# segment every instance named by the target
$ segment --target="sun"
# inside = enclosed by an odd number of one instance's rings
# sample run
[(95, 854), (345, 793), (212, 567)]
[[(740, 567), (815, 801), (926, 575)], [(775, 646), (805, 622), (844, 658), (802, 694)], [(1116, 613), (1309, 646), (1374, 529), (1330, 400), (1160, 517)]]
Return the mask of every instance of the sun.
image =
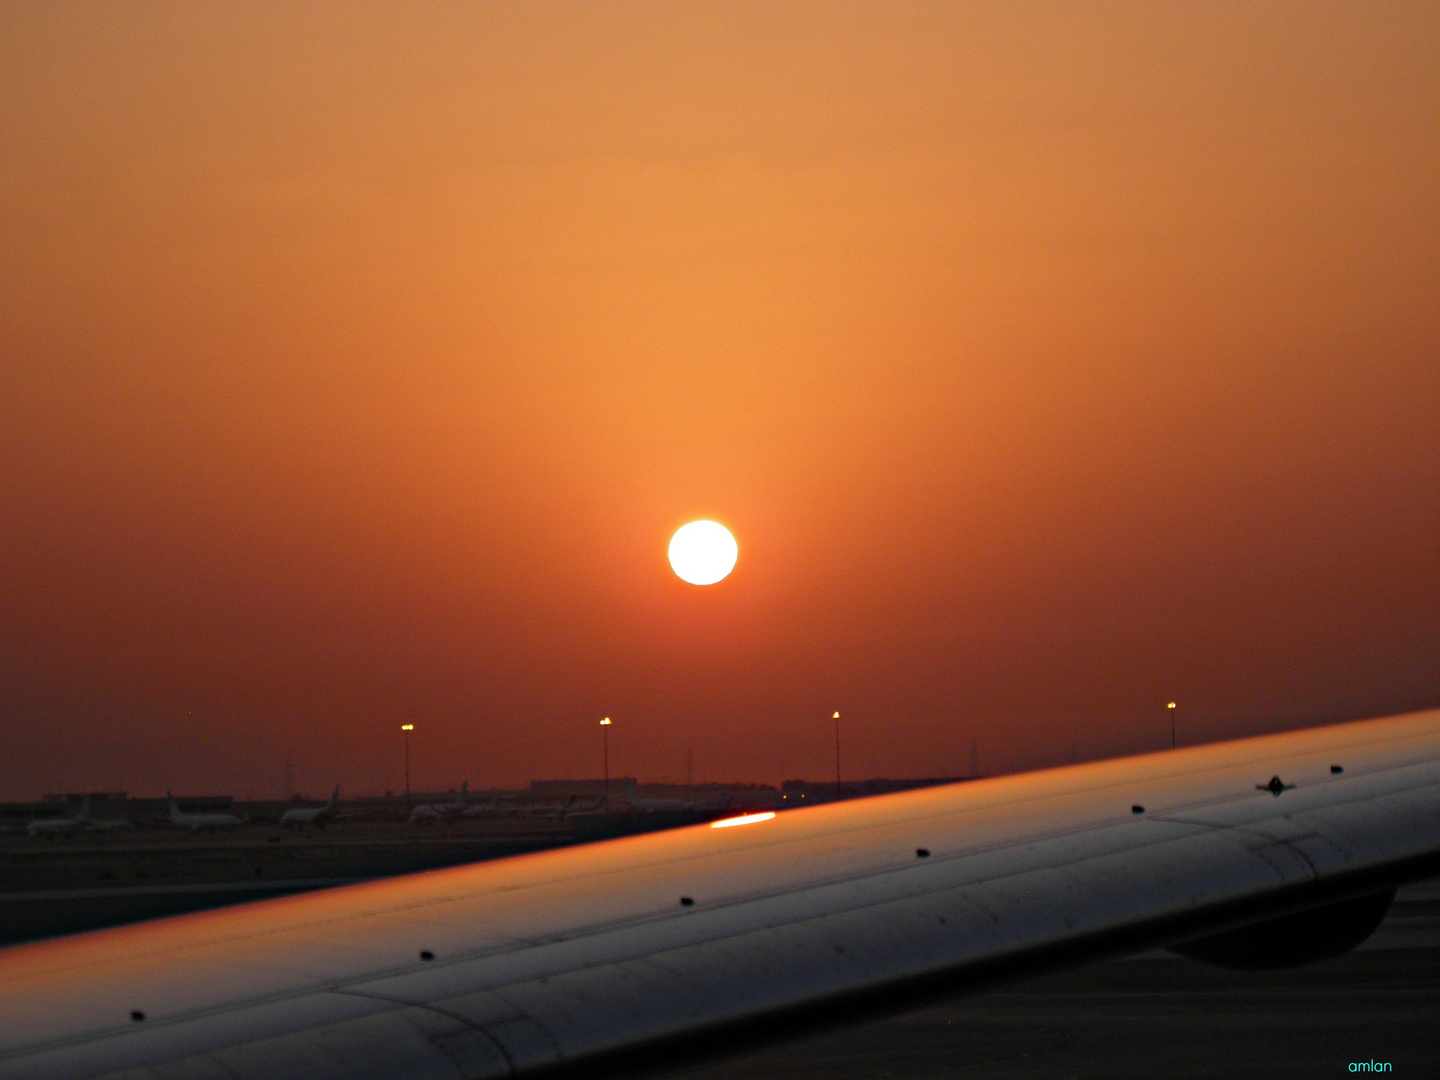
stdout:
[(738, 559), (738, 547), (732, 534), (723, 526), (713, 521), (702, 520), (689, 523), (678, 530), (672, 538), (668, 549), (669, 561), (676, 575), (691, 584), (702, 585), (714, 584), (730, 574)]

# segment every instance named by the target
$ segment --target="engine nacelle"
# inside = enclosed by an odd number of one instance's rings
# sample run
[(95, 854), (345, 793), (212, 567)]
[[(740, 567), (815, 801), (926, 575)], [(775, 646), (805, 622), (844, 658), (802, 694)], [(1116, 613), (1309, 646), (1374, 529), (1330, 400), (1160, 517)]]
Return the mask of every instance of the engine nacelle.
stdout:
[(1391, 890), (1295, 913), (1173, 946), (1171, 950), (1179, 955), (1229, 969), (1253, 971), (1294, 967), (1342, 955), (1365, 941), (1383, 920), (1396, 893)]

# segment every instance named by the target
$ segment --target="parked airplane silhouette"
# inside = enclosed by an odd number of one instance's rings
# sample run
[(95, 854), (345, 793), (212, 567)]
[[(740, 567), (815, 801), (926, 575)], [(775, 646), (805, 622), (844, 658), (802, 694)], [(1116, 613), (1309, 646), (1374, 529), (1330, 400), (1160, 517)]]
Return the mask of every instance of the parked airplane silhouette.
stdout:
[(80, 811), (73, 816), (33, 820), (27, 826), (27, 833), (32, 839), (42, 836), (61, 836), (68, 837), (87, 828), (89, 821), (90, 795), (86, 794)]
[(70, 817), (40, 819), (30, 822), (27, 826), (27, 832), (32, 839), (44, 836), (61, 836), (68, 837), (82, 831), (103, 832), (134, 828), (133, 824), (127, 820), (114, 819), (97, 821), (90, 817), (91, 795), (87, 793), (78, 812)]
[(328, 802), (321, 807), (297, 808), (284, 811), (279, 820), (280, 827), (291, 827), (302, 828), (306, 825), (312, 825), (319, 829), (335, 816), (338, 803), (339, 785), (336, 785)]
[(425, 804), (415, 806), (410, 813), (408, 820), (413, 823), (422, 824), (438, 821), (449, 823), (466, 811), (468, 803), (468, 781), (463, 781), (459, 794), (454, 801), (447, 803)]
[(169, 808), (169, 821), (173, 824), (193, 831), (235, 828), (243, 824), (240, 818), (231, 813), (188, 813), (180, 810), (173, 795), (167, 790), (167, 797)]

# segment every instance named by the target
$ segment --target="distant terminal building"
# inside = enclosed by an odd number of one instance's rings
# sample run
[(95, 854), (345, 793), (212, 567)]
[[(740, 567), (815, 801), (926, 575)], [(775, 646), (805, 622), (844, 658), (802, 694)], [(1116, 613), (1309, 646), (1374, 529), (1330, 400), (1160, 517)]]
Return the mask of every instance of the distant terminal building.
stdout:
[[(643, 798), (706, 799), (722, 794), (759, 793), (774, 793), (773, 785), (742, 782), (724, 783), (720, 782), (678, 783), (642, 782), (632, 777), (612, 777), (608, 783), (608, 792), (612, 797)], [(595, 778), (563, 779), (530, 780), (527, 796), (534, 799), (592, 798), (606, 794), (606, 780)]]
[(691, 798), (702, 799), (725, 794), (751, 794), (770, 795), (776, 792), (774, 785), (750, 782), (722, 782), (708, 781), (691, 783), (644, 782), (639, 785), (638, 792), (642, 797), (663, 798)]
[(532, 797), (543, 798), (596, 797), (608, 793), (612, 795), (633, 795), (640, 784), (634, 777), (613, 777), (608, 782), (603, 779), (570, 779), (530, 780), (529, 793)]
[(125, 803), (129, 797), (125, 791), (117, 792), (59, 793), (45, 793), (42, 797), (43, 803), (50, 804), (53, 809), (53, 804), (72, 804), (77, 807), (83, 804), (86, 797), (90, 798), (92, 806), (104, 803)]

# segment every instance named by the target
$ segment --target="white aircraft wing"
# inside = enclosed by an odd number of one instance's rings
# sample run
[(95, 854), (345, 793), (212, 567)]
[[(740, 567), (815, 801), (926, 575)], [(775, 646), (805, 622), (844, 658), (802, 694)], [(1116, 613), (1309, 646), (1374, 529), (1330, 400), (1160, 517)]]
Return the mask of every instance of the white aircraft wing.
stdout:
[[(332, 1080), (454, 1080), (572, 1069), (579, 1075), (655, 1067), (762, 1033), (909, 1004), (1027, 971), (1193, 939), (1322, 905), (1344, 917), (1363, 898), (1440, 869), (1440, 710), (810, 807), (740, 824), (715, 823), (265, 901), (0, 950), (0, 1075), (12, 1080)], [(1331, 933), (1303, 916), (1266, 933), (1268, 939)]]

